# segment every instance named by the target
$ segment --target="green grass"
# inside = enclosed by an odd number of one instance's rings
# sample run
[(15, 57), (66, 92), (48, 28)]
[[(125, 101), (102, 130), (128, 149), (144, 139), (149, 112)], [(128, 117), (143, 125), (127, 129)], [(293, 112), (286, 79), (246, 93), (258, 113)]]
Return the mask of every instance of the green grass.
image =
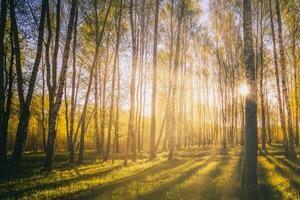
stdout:
[[(240, 195), (241, 153), (240, 148), (236, 148), (225, 150), (216, 147), (194, 148), (176, 152), (176, 159), (168, 162), (166, 153), (161, 153), (155, 161), (150, 161), (142, 157), (136, 163), (130, 162), (128, 167), (123, 167), (123, 160), (117, 160), (113, 166), (110, 162), (101, 162), (97, 160), (93, 152), (87, 152), (86, 157), (87, 161), (83, 164), (70, 166), (67, 162), (67, 155), (59, 152), (55, 158), (55, 167), (53, 173), (42, 173), (41, 169), (44, 155), (42, 153), (25, 155), (23, 165), (26, 170), (20, 174), (7, 174), (0, 179), (0, 199), (102, 199), (100, 200), (127, 199), (185, 199), (189, 200), (198, 199), (226, 199), (230, 200), (239, 199)], [(287, 160), (282, 156), (280, 147), (272, 147), (267, 155), (260, 155), (258, 159), (259, 163), (258, 166), (259, 188), (261, 199), (300, 199), (299, 195), (300, 183), (300, 165)]]
[[(274, 147), (269, 147), (268, 153), (258, 157), (258, 174), (260, 189), (261, 197), (267, 199), (286, 199), (291, 200), (300, 199), (300, 164), (299, 160), (294, 162), (290, 161), (284, 157), (282, 148), (276, 146), (272, 146)], [(300, 153), (298, 148), (298, 155)]]

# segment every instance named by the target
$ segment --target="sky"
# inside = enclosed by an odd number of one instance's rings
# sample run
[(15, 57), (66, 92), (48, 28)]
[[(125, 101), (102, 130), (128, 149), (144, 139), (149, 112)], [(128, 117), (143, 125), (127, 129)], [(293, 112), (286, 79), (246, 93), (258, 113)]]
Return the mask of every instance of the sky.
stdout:
[(202, 13), (200, 21), (203, 22), (207, 23), (209, 20), (208, 21), (209, 17), (209, 0), (199, 0), (202, 11)]

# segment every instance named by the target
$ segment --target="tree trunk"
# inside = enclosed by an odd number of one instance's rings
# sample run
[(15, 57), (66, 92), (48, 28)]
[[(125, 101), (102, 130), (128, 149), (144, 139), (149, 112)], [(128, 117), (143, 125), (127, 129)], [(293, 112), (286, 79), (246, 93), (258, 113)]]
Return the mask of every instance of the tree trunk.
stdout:
[(101, 147), (101, 151), (103, 155), (104, 158), (105, 156), (105, 129), (106, 111), (106, 89), (108, 76), (109, 58), (109, 37), (108, 39), (106, 49), (106, 59), (104, 71), (103, 82), (102, 94), (101, 109), (101, 131), (100, 129), (101, 139), (100, 145)]
[[(190, 109), (190, 141), (191, 139), (190, 144), (192, 147), (194, 144), (194, 140), (193, 142), (194, 136), (194, 124), (193, 126), (194, 120), (194, 99), (193, 82), (193, 69), (191, 69), (192, 73), (191, 71), (190, 86), (190, 106), (191, 104)], [(184, 91), (183, 95), (186, 96), (186, 92), (184, 87)], [(186, 108), (184, 112), (186, 113)], [(207, 93), (208, 95), (208, 91), (207, 89)], [(185, 104), (188, 102), (183, 103)], [(186, 64), (187, 63), (183, 64), (186, 65)], [(208, 107), (208, 102), (207, 105)], [(186, 55), (186, 52), (185, 53)], [(191, 66), (192, 68), (192, 65)], [(186, 69), (186, 66), (185, 67)], [(208, 87), (207, 88), (208, 90)]]
[(170, 40), (169, 59), (169, 67), (168, 86), (168, 94), (169, 96), (166, 103), (166, 129), (164, 138), (163, 142), (163, 146), (162, 150), (165, 151), (166, 151), (167, 147), (167, 140), (170, 134), (171, 128), (170, 108), (171, 93), (172, 85), (172, 80), (173, 56), (173, 37), (174, 33), (173, 26), (173, 18), (174, 4), (174, 0), (171, 0), (170, 20)]
[(120, 75), (119, 62), (118, 60), (117, 71), (117, 89), (116, 106), (116, 110), (115, 127), (115, 147), (116, 153), (119, 153), (120, 152), (119, 143), (119, 136), (120, 138), (119, 133), (119, 110), (120, 94)]
[(11, 163), (14, 170), (18, 170), (20, 166), (21, 159), (23, 147), (26, 140), (29, 122), (30, 114), (30, 107), (35, 85), (36, 79), (41, 58), (43, 45), (44, 29), (46, 9), (48, 2), (47, 0), (42, 0), (42, 9), (41, 13), (39, 26), (38, 31), (38, 35), (37, 48), (36, 55), (30, 78), (27, 95), (24, 98), (23, 81), (23, 76), (21, 62), (21, 53), (19, 41), (19, 36), (17, 22), (15, 12), (15, 4), (14, 0), (10, 0), (10, 8), (11, 28), (13, 32), (14, 43), (15, 45), (16, 67), (17, 74), (18, 92), (19, 99), (20, 105), (20, 110), (19, 121), (16, 136), (16, 140), (14, 146)]
[(106, 60), (107, 60), (105, 65), (103, 81), (102, 95), (102, 99), (101, 104), (102, 102), (101, 109), (101, 123), (100, 128), (101, 140), (100, 145), (103, 156), (105, 156), (105, 129), (106, 111), (106, 87), (107, 83), (108, 69), (109, 61), (108, 48), (108, 42), (107, 45), (107, 51)]
[(269, 101), (267, 97), (268, 96), (267, 94), (267, 90), (265, 91), (265, 95), (266, 99), (265, 97), (266, 103), (265, 101), (266, 107), (266, 114), (267, 118), (266, 116), (268, 135), (268, 141), (267, 141), (270, 146), (272, 145), (272, 139), (271, 124), (271, 119), (269, 107)]
[[(5, 47), (4, 44), (5, 30), (6, 26), (7, 10), (7, 4), (6, 0), (2, 0), (1, 3), (0, 23), (0, 27), (2, 27), (0, 30), (0, 122), (2, 122), (2, 119), (4, 111), (5, 101), (4, 82), (4, 72), (6, 67), (5, 64), (5, 58), (4, 51)], [(2, 130), (0, 128), (0, 135), (2, 134)], [(0, 156), (0, 160), (2, 156), (2, 151)]]
[(276, 6), (276, 11), (278, 27), (279, 50), (280, 54), (281, 75), (281, 79), (284, 99), (285, 99), (285, 104), (287, 112), (288, 131), (289, 149), (289, 158), (294, 161), (297, 157), (294, 146), (294, 136), (292, 122), (292, 113), (291, 109), (289, 93), (288, 94), (287, 77), (286, 65), (285, 56), (283, 43), (282, 32), (281, 13), (280, 8), (280, 4), (279, 0), (275, 0)]
[[(84, 147), (85, 143), (84, 142), (86, 130), (86, 116), (88, 103), (89, 97), (90, 92), (93, 79), (94, 74), (93, 72), (95, 68), (96, 67), (92, 67), (91, 72), (90, 70), (90, 74), (89, 81), (87, 91), (85, 97), (84, 106), (82, 112), (82, 120), (81, 125), (80, 140), (79, 147), (78, 162), (81, 163), (83, 162), (84, 156)], [(96, 51), (95, 55), (98, 55), (98, 51)], [(96, 104), (95, 106), (95, 111), (93, 112), (97, 112), (96, 108)]]
[[(3, 114), (0, 126), (0, 163), (2, 163), (0, 167), (0, 169), (3, 168), (5, 168), (7, 164), (7, 145), (8, 125), (11, 111), (11, 107), (13, 94), (13, 80), (14, 82), (13, 73), (14, 55), (14, 51), (12, 50), (11, 52), (10, 59), (10, 65), (8, 73), (8, 74), (5, 75), (8, 77), (8, 85), (6, 101), (6, 107), (4, 111), (3, 109)], [(11, 34), (11, 50), (12, 48), (13, 49), (13, 45), (12, 36)]]
[[(106, 24), (109, 12), (110, 12), (111, 4), (112, 4), (112, 0), (111, 0), (109, 4), (109, 6), (105, 16), (101, 31), (99, 37), (96, 42), (96, 46), (93, 63), (90, 72), (89, 83), (86, 94), (85, 99), (84, 107), (82, 113), (82, 122), (81, 126), (80, 143), (79, 148), (78, 161), (79, 163), (83, 162), (84, 156), (84, 147), (85, 143), (84, 142), (86, 129), (87, 129), (85, 125), (86, 119), (86, 115), (88, 103), (89, 96), (91, 88), (93, 78), (94, 74), (94, 70), (96, 69), (97, 65), (99, 62), (99, 47), (103, 37)], [(97, 105), (95, 105), (95, 109), (94, 112), (97, 112), (96, 107), (97, 109)], [(106, 78), (103, 80), (106, 81)], [(104, 89), (105, 91), (105, 86)]]
[(288, 144), (288, 140), (287, 138), (285, 116), (283, 108), (282, 101), (280, 85), (279, 72), (277, 56), (277, 51), (275, 33), (273, 19), (272, 2), (273, 1), (269, 0), (269, 6), (270, 18), (272, 34), (273, 50), (274, 64), (275, 68), (276, 82), (277, 95), (279, 108), (279, 113), (280, 117), (281, 127), (283, 134), (284, 139), (283, 140), (285, 152), (285, 153), (288, 158), (289, 153)]
[(133, 150), (132, 155), (132, 160), (136, 162), (136, 137), (134, 131), (134, 121), (135, 101), (135, 83), (136, 75), (137, 55), (136, 32), (135, 27), (134, 14), (133, 12), (134, 2), (135, 1), (131, 0), (130, 1), (129, 9), (130, 19), (131, 34), (132, 44), (132, 71), (130, 87), (130, 109), (129, 116), (128, 129), (126, 147), (124, 166), (128, 166), (128, 155), (130, 143), (130, 139), (131, 139), (132, 147)]
[[(119, 61), (119, 49), (120, 37), (120, 33), (121, 25), (123, 0), (121, 0), (120, 4), (120, 8), (117, 25), (116, 28), (116, 48), (115, 53), (113, 66), (112, 83), (111, 103), (110, 107), (109, 122), (108, 132), (107, 147), (106, 154), (104, 158), (104, 160), (108, 160), (109, 158), (110, 152), (111, 134), (112, 125), (114, 113), (114, 109), (115, 91), (115, 83), (117, 66)], [(119, 135), (115, 135), (114, 138), (113, 147), (113, 151), (115, 151), (115, 147), (116, 139), (118, 136)]]
[(180, 9), (180, 13), (178, 21), (178, 26), (176, 44), (176, 48), (174, 60), (174, 65), (173, 74), (171, 100), (170, 107), (170, 116), (171, 122), (175, 123), (169, 128), (171, 128), (169, 138), (169, 152), (168, 159), (171, 160), (173, 159), (175, 146), (174, 136), (176, 124), (175, 119), (176, 121), (176, 102), (177, 84), (178, 74), (179, 62), (179, 58), (181, 39), (181, 32), (183, 16), (184, 9), (185, 5), (185, 1), (181, 1)]
[[(69, 149), (70, 153), (69, 158), (71, 164), (72, 162), (73, 164), (75, 155), (74, 156), (75, 151), (74, 146), (74, 136), (73, 138), (74, 132), (74, 123), (75, 119), (76, 103), (77, 99), (76, 84), (76, 58), (77, 38), (77, 29), (76, 29), (78, 18), (78, 9), (76, 12), (74, 27), (73, 49), (73, 53), (72, 58), (73, 56), (72, 71), (72, 83), (71, 95), (70, 122), (69, 141)], [(79, 82), (79, 81), (78, 81), (77, 86), (78, 88)]]
[(43, 151), (46, 152), (46, 135), (45, 118), (45, 65), (46, 64), (42, 63), (42, 101), (41, 99), (42, 108), (41, 112), (42, 114), (42, 133), (43, 135), (42, 134), (43, 146)]
[(153, 54), (153, 64), (152, 83), (152, 90), (151, 109), (151, 124), (150, 143), (150, 160), (152, 160), (156, 157), (155, 144), (156, 138), (155, 140), (156, 130), (156, 99), (157, 71), (157, 49), (158, 31), (159, 5), (160, 1), (158, 0), (156, 0), (155, 3), (155, 16), (154, 31), (154, 35)]
[(256, 114), (257, 110), (256, 96), (256, 81), (254, 59), (253, 45), (252, 30), (252, 19), (251, 0), (243, 0), (243, 19), (244, 41), (244, 59), (246, 67), (246, 76), (250, 91), (246, 99), (246, 134), (244, 158), (243, 164), (242, 189), (243, 193), (242, 194), (245, 199), (253, 200), (258, 199), (257, 180), (257, 118)]
[(295, 94), (295, 104), (296, 108), (295, 113), (295, 143), (298, 147), (299, 145), (299, 114), (300, 110), (299, 99), (299, 91), (298, 70), (297, 64), (298, 64), (297, 56), (296, 51), (296, 31), (295, 29), (293, 35), (292, 48), (293, 64), (294, 72), (294, 76)]
[(264, 52), (264, 46), (263, 42), (264, 37), (263, 32), (263, 17), (264, 1), (262, 0), (261, 3), (260, 25), (260, 77), (260, 95), (261, 113), (261, 136), (262, 150), (265, 151), (266, 149), (266, 134), (265, 113), (264, 94), (263, 82), (264, 76), (264, 58), (263, 60)]
[(121, 0), (120, 3), (118, 21), (118, 25), (117, 23), (116, 30), (117, 38), (115, 56), (116, 62), (114, 67), (116, 67), (117, 73), (117, 91), (116, 106), (116, 110), (115, 129), (114, 137), (113, 150), (113, 163), (115, 158), (115, 153), (119, 153), (120, 152), (119, 147), (119, 107), (120, 89), (120, 81), (119, 62), (119, 45), (121, 34), (121, 30), (120, 32), (122, 19), (123, 4), (123, 0)]
[[(98, 87), (98, 77), (99, 75), (98, 70), (101, 71), (98, 68), (99, 63), (96, 63), (94, 75), (94, 96), (95, 100), (94, 101), (95, 105), (94, 120), (94, 138), (97, 155), (99, 158), (101, 153), (100, 140), (100, 134), (98, 122), (98, 109), (99, 104), (98, 89), (102, 87)], [(98, 10), (97, 3), (94, 3), (93, 5), (95, 13), (95, 25), (96, 39), (96, 43), (98, 46), (99, 34), (99, 23)]]
[(94, 121), (94, 134), (95, 144), (97, 155), (99, 158), (101, 153), (100, 144), (100, 134), (98, 122), (99, 122), (98, 117), (98, 109), (99, 111), (98, 102), (99, 102), (98, 95), (98, 69), (96, 65), (94, 75), (94, 92), (95, 104)]
[[(71, 4), (71, 8), (67, 30), (65, 45), (64, 47), (62, 59), (62, 64), (59, 78), (58, 87), (55, 100), (53, 107), (50, 107), (48, 130), (47, 151), (45, 160), (44, 165), (44, 170), (47, 171), (51, 171), (52, 169), (53, 156), (56, 136), (56, 130), (55, 128), (59, 111), (61, 104), (64, 86), (65, 86), (67, 69), (69, 57), (70, 45), (72, 37), (72, 33), (74, 28), (75, 18), (77, 6), (77, 0), (72, 0)], [(54, 86), (53, 84), (52, 87)]]

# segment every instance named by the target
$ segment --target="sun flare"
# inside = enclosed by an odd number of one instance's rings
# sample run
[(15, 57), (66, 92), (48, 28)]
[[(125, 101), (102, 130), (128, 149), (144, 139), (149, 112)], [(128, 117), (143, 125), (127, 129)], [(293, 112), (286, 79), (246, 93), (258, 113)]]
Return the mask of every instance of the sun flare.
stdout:
[(245, 96), (247, 96), (248, 95), (250, 91), (249, 87), (247, 83), (242, 83), (244, 84), (240, 85), (239, 90), (240, 95)]

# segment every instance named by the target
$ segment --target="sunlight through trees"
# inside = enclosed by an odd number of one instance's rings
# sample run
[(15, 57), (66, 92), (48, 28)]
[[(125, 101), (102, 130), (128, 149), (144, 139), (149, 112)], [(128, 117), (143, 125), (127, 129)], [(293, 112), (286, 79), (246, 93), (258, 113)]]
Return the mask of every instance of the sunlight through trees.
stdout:
[[(300, 0), (67, 0), (0, 0), (0, 199), (27, 199), (38, 198), (79, 199), (106, 198), (110, 195), (112, 199), (202, 199), (269, 199), (299, 199), (299, 161), (300, 69)], [(25, 182), (29, 185), (20, 185)]]

